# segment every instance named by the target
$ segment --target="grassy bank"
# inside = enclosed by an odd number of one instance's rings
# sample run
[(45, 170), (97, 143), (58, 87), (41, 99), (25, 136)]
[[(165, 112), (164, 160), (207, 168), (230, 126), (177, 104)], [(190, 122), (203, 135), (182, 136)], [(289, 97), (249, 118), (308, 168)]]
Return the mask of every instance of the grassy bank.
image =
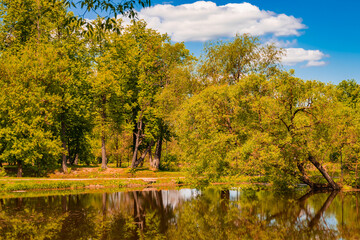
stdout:
[[(271, 188), (272, 184), (268, 176), (246, 176), (242, 175), (232, 176), (226, 176), (216, 179), (208, 180), (204, 178), (195, 178), (183, 172), (177, 171), (153, 171), (143, 167), (134, 170), (127, 168), (116, 167), (111, 165), (105, 170), (101, 169), (98, 164), (93, 166), (70, 166), (68, 173), (62, 173), (57, 169), (47, 173), (44, 177), (38, 178), (16, 178), (11, 170), (12, 166), (8, 166), (7, 170), (6, 177), (0, 178), (0, 193), (19, 191), (48, 190), (56, 190), (103, 189), (124, 189), (162, 187), (160, 186), (171, 187), (175, 187), (180, 185), (184, 185), (195, 188), (200, 188), (207, 185), (223, 185), (223, 187), (236, 187), (240, 185), (246, 187), (257, 189), (265, 188)], [(331, 166), (327, 166), (332, 177), (346, 190), (358, 188), (358, 183), (353, 181), (351, 177), (347, 175), (341, 180), (339, 171), (331, 171)], [(324, 181), (321, 176), (316, 175), (316, 170), (309, 169), (310, 176), (315, 182)]]
[(182, 181), (178, 178), (161, 178), (157, 179), (145, 178), (114, 179), (27, 179), (22, 179), (0, 178), (0, 192), (22, 191), (35, 190), (49, 190), (72, 189), (91, 189), (114, 188), (118, 189), (121, 188), (147, 187), (170, 186), (178, 186)]
[[(23, 177), (33, 177), (56, 178), (72, 179), (75, 178), (121, 178), (138, 177), (142, 178), (147, 177), (151, 178), (168, 177), (183, 177), (186, 173), (179, 171), (154, 171), (150, 170), (146, 166), (137, 168), (135, 171), (127, 167), (117, 167), (113, 164), (108, 164), (108, 168), (104, 170), (98, 165), (78, 165), (68, 166), (68, 172), (62, 173), (60, 169), (53, 169), (46, 172), (41, 173), (41, 174), (31, 169), (30, 167), (24, 168), (24, 172)], [(16, 177), (17, 170), (17, 166), (10, 166), (6, 165), (4, 174), (9, 177)]]

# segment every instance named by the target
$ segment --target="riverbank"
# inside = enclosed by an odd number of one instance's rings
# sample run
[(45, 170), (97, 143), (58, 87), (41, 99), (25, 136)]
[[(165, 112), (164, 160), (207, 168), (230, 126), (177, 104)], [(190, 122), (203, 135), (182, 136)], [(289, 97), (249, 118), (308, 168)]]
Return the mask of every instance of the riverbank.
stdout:
[(114, 188), (152, 187), (165, 186), (175, 186), (183, 184), (183, 178), (170, 178), (162, 177), (160, 178), (116, 178), (78, 179), (43, 179), (39, 178), (35, 179), (28, 178), (20, 179), (4, 178), (0, 178), (0, 192), (22, 191), (35, 190), (51, 190), (74, 189), (91, 189)]
[(7, 195), (10, 193), (21, 193), (35, 191), (69, 190), (99, 190), (99, 189), (128, 191), (158, 188), (176, 188), (181, 186), (196, 187), (211, 185), (222, 185), (222, 187), (245, 186), (256, 189), (262, 189), (271, 185), (264, 183), (259, 183), (247, 178), (239, 178), (233, 179), (225, 178), (215, 183), (206, 182), (198, 179), (194, 179), (188, 176), (186, 177), (184, 173), (178, 173), (179, 177), (166, 177), (167, 172), (155, 172), (160, 177), (143, 177), (111, 178), (112, 177), (104, 178), (12, 178), (6, 177), (0, 178), (0, 195), (5, 193)]
[[(48, 173), (43, 177), (31, 177), (17, 178), (9, 171), (6, 177), (0, 177), (0, 193), (31, 191), (64, 190), (95, 189), (116, 189), (125, 190), (137, 188), (141, 189), (163, 187), (170, 187), (174, 188), (185, 185), (193, 187), (211, 185), (222, 185), (231, 187), (245, 184), (247, 188), (262, 189), (271, 187), (272, 185), (266, 176), (241, 176), (241, 175), (222, 178), (210, 183), (205, 179), (196, 179), (184, 172), (174, 171), (154, 171), (150, 170), (146, 167), (142, 167), (135, 170), (127, 168), (119, 168), (112, 166), (104, 170), (96, 165), (94, 166), (73, 166), (69, 167), (69, 171), (65, 174), (57, 170), (52, 171)], [(357, 189), (343, 183), (342, 188), (345, 190), (355, 190)]]
[[(0, 178), (0, 192), (39, 190), (77, 189), (89, 189), (112, 188), (126, 188), (148, 186), (175, 186), (182, 183), (185, 176), (185, 172), (159, 171), (153, 171), (146, 168), (141, 168), (134, 170), (127, 168), (120, 168), (110, 167), (104, 170), (97, 166), (72, 166), (68, 168), (70, 170), (66, 173), (63, 173), (58, 170), (50, 171), (42, 177), (29, 177), (15, 178), (10, 165), (7, 169), (7, 176)], [(29, 172), (27, 176), (31, 176)]]

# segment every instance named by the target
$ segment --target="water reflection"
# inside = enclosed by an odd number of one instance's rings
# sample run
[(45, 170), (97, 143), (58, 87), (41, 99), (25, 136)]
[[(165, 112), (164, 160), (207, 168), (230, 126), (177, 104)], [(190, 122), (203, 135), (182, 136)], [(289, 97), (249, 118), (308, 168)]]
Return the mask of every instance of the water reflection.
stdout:
[(267, 191), (248, 191), (207, 189), (203, 191), (188, 189), (160, 191), (153, 190), (145, 191), (54, 196), (31, 198), (0, 199), (0, 239), (359, 239), (360, 235), (359, 214), (359, 196), (357, 192), (308, 193), (302, 196), (298, 194), (282, 195)]

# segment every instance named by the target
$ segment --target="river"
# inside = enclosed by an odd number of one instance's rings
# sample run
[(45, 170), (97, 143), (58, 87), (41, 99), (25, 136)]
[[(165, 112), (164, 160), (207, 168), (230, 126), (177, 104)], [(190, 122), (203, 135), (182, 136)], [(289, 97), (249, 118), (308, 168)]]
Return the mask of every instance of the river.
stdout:
[(222, 190), (214, 188), (209, 188), (204, 190), (189, 189), (169, 190), (159, 190), (149, 189), (145, 191), (111, 192), (72, 194), (61, 194), (36, 197), (16, 197), (0, 198), (0, 239), (131, 239), (262, 239), (360, 239), (360, 219), (359, 192), (349, 192), (307, 193), (300, 191), (289, 194), (282, 194), (270, 191), (257, 191), (236, 189), (228, 190)]

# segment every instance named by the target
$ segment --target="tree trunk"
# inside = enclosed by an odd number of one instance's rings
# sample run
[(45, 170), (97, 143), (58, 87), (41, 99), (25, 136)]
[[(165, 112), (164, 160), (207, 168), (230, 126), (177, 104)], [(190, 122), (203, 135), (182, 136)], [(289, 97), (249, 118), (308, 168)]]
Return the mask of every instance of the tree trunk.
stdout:
[(106, 216), (107, 204), (106, 205), (107, 201), (107, 195), (108, 194), (104, 193), (102, 195), (102, 213), (104, 217)]
[(150, 168), (153, 168), (153, 162), (154, 160), (152, 154), (152, 150), (150, 147), (149, 154), (149, 160)]
[(138, 192), (133, 191), (134, 207), (134, 218), (133, 216), (136, 225), (137, 225), (141, 232), (143, 230), (145, 226), (145, 218), (143, 209), (140, 203), (140, 199), (138, 197)]
[(154, 161), (153, 168), (157, 170), (159, 169), (161, 157), (162, 146), (162, 142), (163, 140), (161, 135), (157, 142), (155, 151), (154, 156)]
[(335, 190), (339, 190), (340, 188), (333, 180), (322, 165), (311, 155), (309, 155), (308, 159), (320, 172), (327, 181), (331, 187), (331, 188)]
[(341, 159), (341, 183), (343, 183), (343, 152), (341, 148), (341, 157), (340, 155)]
[(74, 163), (76, 165), (78, 165), (79, 158), (78, 157), (78, 153), (76, 153)]
[(17, 173), (17, 177), (22, 177), (23, 170), (22, 161), (21, 160), (17, 160), (17, 167), (18, 165)]
[(314, 191), (324, 189), (332, 189), (330, 185), (329, 184), (325, 184), (315, 183), (310, 179), (306, 173), (303, 165), (305, 164), (301, 163), (298, 163), (297, 166), (299, 170), (302, 175), (300, 177), (300, 181), (301, 181), (306, 184)]
[(63, 150), (62, 159), (62, 171), (63, 173), (67, 173), (67, 163), (66, 150), (67, 150), (65, 138), (65, 124), (63, 120), (61, 123), (61, 127), (62, 143)]
[(136, 159), (134, 163), (133, 161), (132, 168), (136, 168), (138, 166), (142, 163), (143, 163), (144, 160), (147, 154), (151, 149), (152, 145), (153, 147), (154, 142), (151, 142), (146, 149), (142, 154), (140, 157), (141, 158)]
[(121, 165), (121, 160), (119, 154), (120, 156), (119, 151), (119, 136), (117, 133), (115, 140), (115, 148), (116, 152), (115, 150), (116, 163), (116, 167), (119, 167), (119, 160), (120, 162), (120, 167)]
[(139, 119), (137, 126), (137, 131), (138, 132), (134, 133), (135, 141), (134, 150), (132, 160), (131, 168), (134, 168), (139, 165), (135, 163), (138, 161), (137, 156), (138, 150), (141, 143), (141, 139), (142, 129), (143, 124), (142, 119)]
[(102, 166), (101, 164), (102, 169), (106, 169), (107, 167), (106, 149), (105, 142), (105, 130), (106, 114), (106, 107), (105, 105), (107, 100), (105, 95), (103, 95), (102, 98), (102, 111), (101, 115), (102, 119), (102, 124), (101, 137), (102, 145), (101, 149), (102, 155)]
[(106, 169), (107, 167), (106, 151), (105, 142), (105, 137), (103, 136), (101, 137), (102, 143), (102, 148), (101, 146), (102, 154), (102, 166), (101, 164), (102, 169)]

